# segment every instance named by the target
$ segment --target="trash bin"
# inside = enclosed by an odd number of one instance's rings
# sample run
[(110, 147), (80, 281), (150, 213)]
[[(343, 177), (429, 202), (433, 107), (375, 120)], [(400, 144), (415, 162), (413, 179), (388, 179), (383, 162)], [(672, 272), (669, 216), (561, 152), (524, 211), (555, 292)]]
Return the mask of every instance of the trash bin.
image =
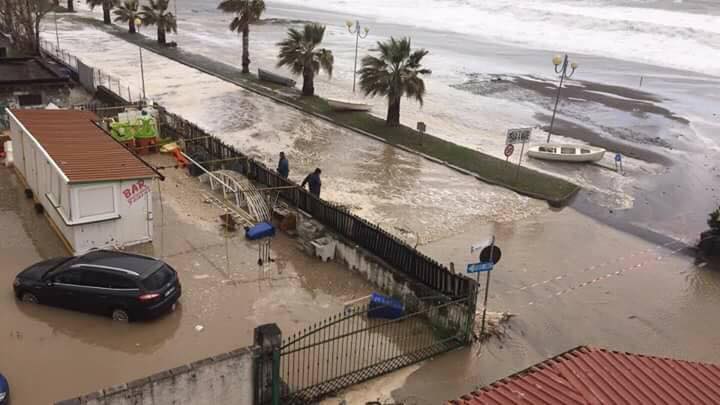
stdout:
[(369, 318), (397, 319), (404, 315), (404, 305), (399, 301), (393, 298), (372, 292), (367, 314)]
[(246, 232), (246, 238), (251, 240), (255, 240), (274, 235), (275, 231), (273, 225), (267, 222), (261, 222), (250, 228)]

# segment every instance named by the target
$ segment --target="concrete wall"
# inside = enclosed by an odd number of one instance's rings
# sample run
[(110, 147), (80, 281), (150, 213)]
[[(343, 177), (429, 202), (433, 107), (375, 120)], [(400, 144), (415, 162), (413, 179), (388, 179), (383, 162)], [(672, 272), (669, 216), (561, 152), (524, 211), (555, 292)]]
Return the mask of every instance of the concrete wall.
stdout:
[(370, 252), (357, 245), (349, 239), (328, 230), (318, 222), (303, 215), (298, 215), (299, 223), (297, 230), (300, 241), (300, 247), (304, 249), (310, 254), (315, 254), (314, 249), (309, 242), (321, 237), (330, 238), (335, 245), (334, 260), (344, 264), (351, 270), (356, 271), (371, 283), (378, 288), (378, 292), (390, 295), (402, 301), (408, 309), (413, 310), (423, 309), (426, 304), (433, 304), (427, 298), (443, 298), (437, 292), (397, 270)]
[(252, 405), (254, 400), (254, 366), (255, 348), (248, 347), (236, 350), (169, 370), (124, 384), (108, 388), (79, 397), (56, 402), (56, 405), (179, 405), (183, 404), (204, 405)]

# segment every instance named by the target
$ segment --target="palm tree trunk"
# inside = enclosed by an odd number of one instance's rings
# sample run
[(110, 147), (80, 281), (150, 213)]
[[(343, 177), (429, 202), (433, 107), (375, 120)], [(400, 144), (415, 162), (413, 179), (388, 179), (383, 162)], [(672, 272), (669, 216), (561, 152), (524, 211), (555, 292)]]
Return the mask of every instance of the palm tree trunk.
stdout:
[(393, 98), (388, 98), (388, 110), (386, 122), (386, 125), (391, 126), (400, 126), (400, 107), (401, 97)]
[(136, 29), (134, 19), (129, 19), (129, 33), (133, 34), (136, 33)]
[(302, 96), (314, 96), (314, 72), (312, 67), (306, 66), (303, 72), (303, 83)]
[(74, 12), (74, 0), (68, 0), (67, 3), (67, 10), (70, 12)]
[(245, 24), (242, 33), (242, 73), (249, 73), (249, 66), (250, 62), (249, 53), (249, 24)]
[(110, 8), (106, 1), (105, 3), (104, 1), (102, 8), (103, 8), (103, 20), (104, 24), (110, 25), (111, 23), (111, 19)]
[(158, 43), (162, 45), (165, 45), (166, 43), (166, 34), (164, 29), (159, 26), (158, 25), (157, 31), (157, 35)]

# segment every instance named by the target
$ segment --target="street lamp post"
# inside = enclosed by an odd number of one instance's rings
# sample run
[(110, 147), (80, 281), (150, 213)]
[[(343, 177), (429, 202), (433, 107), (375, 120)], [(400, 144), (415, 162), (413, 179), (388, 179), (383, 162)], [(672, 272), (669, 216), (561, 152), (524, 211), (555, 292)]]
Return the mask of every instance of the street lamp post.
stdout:
[[(144, 76), (144, 66), (143, 61), (142, 46), (138, 45), (139, 51), (140, 67), (141, 73), (142, 91), (143, 101), (147, 100), (146, 99), (145, 79)], [(136, 18), (135, 20), (135, 24), (138, 30), (139, 31), (142, 24), (142, 20), (140, 18)]]
[(60, 47), (59, 35), (58, 28), (57, 17), (57, 13), (55, 9), (53, 10), (54, 20), (55, 29), (56, 39), (56, 54), (59, 53)]
[[(547, 143), (549, 143), (552, 133), (561, 91), (564, 80), (572, 77), (579, 64), (574, 62), (569, 64), (568, 56), (566, 53), (563, 58), (558, 55), (553, 58), (554, 69), (556, 73), (560, 74), (560, 82), (558, 88), (554, 107), (547, 139)], [(568, 74), (567, 70), (568, 66), (570, 66), (571, 70)]]
[(361, 27), (360, 23), (357, 19), (354, 23), (351, 21), (347, 21), (346, 23), (349, 33), (356, 35), (355, 58), (353, 76), (353, 92), (355, 92), (356, 86), (357, 63), (358, 59), (358, 53), (359, 39), (368, 37), (369, 29), (368, 27)]

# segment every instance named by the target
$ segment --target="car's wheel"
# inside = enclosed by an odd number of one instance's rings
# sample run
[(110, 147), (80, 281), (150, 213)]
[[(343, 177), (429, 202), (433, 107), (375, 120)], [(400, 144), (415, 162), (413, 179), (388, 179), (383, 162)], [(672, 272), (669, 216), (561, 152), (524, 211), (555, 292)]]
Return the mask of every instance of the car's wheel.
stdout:
[(38, 297), (33, 294), (29, 292), (23, 292), (20, 297), (21, 301), (27, 303), (37, 304), (39, 302)]
[(112, 319), (115, 321), (124, 322), (128, 322), (129, 320), (129, 315), (127, 311), (122, 309), (114, 309), (112, 313)]

